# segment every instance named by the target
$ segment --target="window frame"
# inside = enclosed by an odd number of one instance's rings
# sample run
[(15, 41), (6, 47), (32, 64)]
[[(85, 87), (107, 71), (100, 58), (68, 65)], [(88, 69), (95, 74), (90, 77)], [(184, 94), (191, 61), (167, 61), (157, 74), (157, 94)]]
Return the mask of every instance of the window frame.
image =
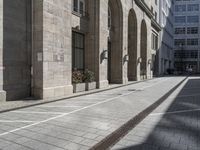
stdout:
[[(85, 35), (82, 33), (72, 30), (72, 70), (77, 69), (75, 70), (84, 71), (85, 69)], [(83, 61), (82, 68), (77, 68), (76, 65), (76, 51), (77, 49), (82, 50), (83, 54)], [(75, 39), (76, 39), (74, 35), (78, 35), (82, 36), (83, 39), (82, 43), (83, 41), (83, 47), (77, 47), (76, 44)]]
[[(86, 4), (85, 0), (73, 0), (73, 4), (72, 8), (73, 6), (72, 10), (74, 11), (71, 11), (77, 15), (81, 16), (85, 16), (86, 14)], [(83, 4), (83, 8), (81, 11), (80, 4), (81, 3)], [(78, 6), (75, 6), (75, 1), (77, 2), (76, 5)]]

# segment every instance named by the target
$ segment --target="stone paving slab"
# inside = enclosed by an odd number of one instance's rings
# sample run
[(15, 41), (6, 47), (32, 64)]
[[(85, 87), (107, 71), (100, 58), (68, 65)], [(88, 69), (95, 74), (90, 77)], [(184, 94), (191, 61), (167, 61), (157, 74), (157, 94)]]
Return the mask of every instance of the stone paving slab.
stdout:
[[(112, 84), (110, 85), (106, 88), (100, 89), (96, 89), (91, 91), (87, 91), (78, 93), (75, 93), (72, 95), (67, 96), (63, 97), (59, 97), (51, 99), (37, 99), (37, 100), (33, 98), (24, 99), (24, 100), (13, 101), (1, 102), (0, 100), (0, 112), (5, 112), (13, 110), (18, 109), (29, 107), (37, 105), (49, 103), (53, 102), (60, 101), (72, 98), (74, 98), (82, 96), (90, 96), (90, 94), (98, 93), (101, 92), (105, 92), (110, 90), (115, 89), (122, 87), (143, 82), (147, 82), (150, 80), (146, 80), (142, 81), (132, 81), (127, 84)], [(154, 80), (153, 78), (152, 80)]]
[[(151, 114), (146, 118), (135, 128), (131, 131), (117, 143), (111, 148), (114, 150), (158, 150), (200, 150), (200, 98), (198, 95), (200, 87), (200, 77), (191, 77), (181, 86), (159, 107)], [(195, 88), (198, 88), (198, 90), (191, 91)], [(191, 96), (184, 97), (184, 96), (189, 94)]]
[[(49, 104), (45, 104), (41, 105), (0, 114), (0, 123), (2, 126), (1, 117), (4, 119), (8, 116), (7, 120), (12, 122), (7, 122), (5, 125), (12, 128), (6, 128), (2, 127), (3, 132), (0, 133), (0, 150), (17, 148), (15, 149), (47, 150), (54, 150), (58, 149), (65, 150), (71, 149), (75, 150), (84, 149), (88, 149), (98, 143), (108, 135), (113, 132), (129, 120), (161, 97), (168, 91), (185, 78), (183, 77), (173, 77), (169, 78), (161, 78), (128, 86), (99, 93), (68, 99), (65, 101), (60, 101)], [(25, 123), (22, 121), (33, 121), (33, 123)]]

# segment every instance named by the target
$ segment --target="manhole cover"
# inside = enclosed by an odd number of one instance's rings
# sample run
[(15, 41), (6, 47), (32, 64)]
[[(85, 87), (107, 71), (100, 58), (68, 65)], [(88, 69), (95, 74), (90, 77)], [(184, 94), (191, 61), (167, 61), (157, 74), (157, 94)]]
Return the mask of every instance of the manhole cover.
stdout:
[(128, 91), (136, 91), (136, 89), (128, 89)]
[(123, 95), (120, 93), (118, 94), (116, 95)]

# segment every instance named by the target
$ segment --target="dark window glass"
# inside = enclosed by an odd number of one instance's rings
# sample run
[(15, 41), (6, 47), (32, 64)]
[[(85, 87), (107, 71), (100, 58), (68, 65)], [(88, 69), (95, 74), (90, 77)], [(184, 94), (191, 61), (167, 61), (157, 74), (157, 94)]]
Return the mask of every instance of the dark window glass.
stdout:
[(84, 35), (76, 32), (72, 32), (72, 47), (73, 61), (72, 65), (73, 69), (82, 70), (84, 70)]

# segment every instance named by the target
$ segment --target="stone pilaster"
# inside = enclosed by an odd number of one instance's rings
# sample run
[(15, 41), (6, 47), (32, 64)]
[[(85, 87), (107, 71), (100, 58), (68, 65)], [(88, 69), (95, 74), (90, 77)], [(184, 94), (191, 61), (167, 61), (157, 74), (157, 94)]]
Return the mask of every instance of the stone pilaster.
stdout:
[(58, 1), (46, 0), (35, 1), (35, 7), (34, 12), (35, 16), (34, 23), (34, 64), (33, 68), (34, 72), (33, 79), (34, 77), (34, 89), (33, 89), (35, 96), (40, 98), (44, 98), (62, 97), (67, 95), (72, 94), (73, 89), (71, 83), (71, 68), (72, 64), (71, 43), (71, 22), (70, 24), (71, 16), (71, 8), (68, 7), (71, 6), (71, 1), (67, 0)]
[(107, 44), (107, 40), (109, 33), (108, 34), (107, 22), (108, 4), (107, 0), (103, 0), (99, 1), (89, 0), (88, 5), (88, 12), (90, 20), (89, 23), (89, 29), (88, 34), (86, 38), (86, 64), (86, 68), (95, 72), (96, 79), (98, 87), (99, 88), (107, 87), (108, 86), (107, 73), (107, 59), (103, 59), (103, 52), (108, 49)]
[(5, 101), (6, 97), (6, 93), (7, 92), (3, 91), (3, 0), (0, 0), (0, 101)]

